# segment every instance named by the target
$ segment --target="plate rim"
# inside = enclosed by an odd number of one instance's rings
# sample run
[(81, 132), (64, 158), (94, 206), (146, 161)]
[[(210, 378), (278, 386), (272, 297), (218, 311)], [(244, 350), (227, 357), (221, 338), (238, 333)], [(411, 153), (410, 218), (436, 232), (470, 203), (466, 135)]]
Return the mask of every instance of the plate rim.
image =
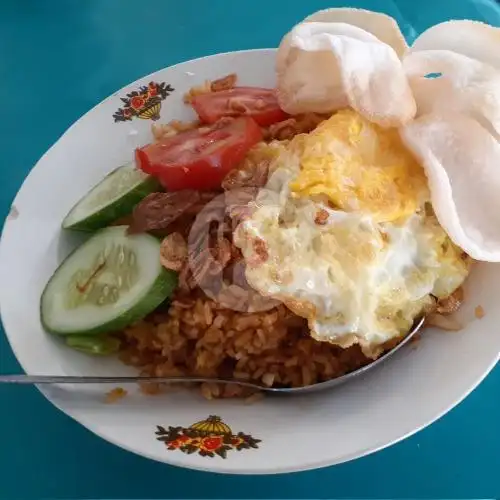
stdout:
[(330, 467), (357, 460), (379, 452), (409, 438), (435, 423), (463, 402), (483, 381), (489, 375), (500, 359), (500, 352), (497, 358), (479, 380), (461, 397), (446, 407), (438, 414), (420, 426), (388, 442), (383, 442), (343, 456), (335, 460), (311, 461), (299, 467), (275, 467), (262, 469), (254, 468), (237, 470), (222, 466), (222, 462), (215, 463), (211, 461), (206, 463), (216, 467), (203, 466), (196, 463), (183, 463), (172, 460), (164, 460), (146, 452), (140, 452), (101, 433), (83, 419), (77, 418), (69, 411), (62, 408), (50, 398), (42, 387), (36, 386), (42, 394), (53, 406), (103, 440), (123, 450), (156, 462), (197, 471), (225, 475), (243, 475), (248, 476), (255, 475), (262, 476), (279, 475), (324, 469)]

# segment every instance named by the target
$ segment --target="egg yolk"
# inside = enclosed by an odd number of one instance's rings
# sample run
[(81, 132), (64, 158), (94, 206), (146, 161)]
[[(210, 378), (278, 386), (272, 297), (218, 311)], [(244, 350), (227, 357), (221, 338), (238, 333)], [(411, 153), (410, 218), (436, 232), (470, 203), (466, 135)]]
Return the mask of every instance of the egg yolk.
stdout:
[(407, 217), (414, 213), (428, 197), (428, 190), (424, 170), (402, 143), (397, 129), (385, 129), (368, 121), (353, 110), (342, 110), (323, 122), (311, 133), (295, 137), (290, 146), (297, 153), (300, 164), (300, 172), (288, 185), (293, 196), (307, 198), (326, 198), (333, 207), (349, 212), (355, 211), (370, 214), (377, 222), (388, 222)]

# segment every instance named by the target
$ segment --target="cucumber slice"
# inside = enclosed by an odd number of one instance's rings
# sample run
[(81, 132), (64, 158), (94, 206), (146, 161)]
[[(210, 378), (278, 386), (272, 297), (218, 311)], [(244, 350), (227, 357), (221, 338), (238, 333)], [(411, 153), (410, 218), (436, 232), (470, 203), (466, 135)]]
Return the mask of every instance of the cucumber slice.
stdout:
[(158, 191), (162, 188), (155, 178), (144, 173), (136, 168), (134, 163), (129, 163), (114, 170), (81, 199), (70, 211), (63, 221), (62, 228), (83, 231), (93, 231), (107, 226), (121, 218), (131, 213), (135, 205), (150, 193)]
[(53, 275), (46, 286), (41, 298), (41, 323), (48, 332), (61, 335), (90, 335), (119, 330), (142, 318), (152, 311), (170, 296), (177, 284), (177, 273), (167, 270), (160, 265), (160, 241), (150, 234), (127, 235), (127, 226), (116, 226), (100, 230), (65, 259)]
[(66, 344), (69, 347), (75, 350), (88, 354), (101, 356), (105, 356), (116, 353), (119, 349), (121, 344), (119, 339), (111, 336), (105, 335), (93, 336), (85, 335), (70, 335), (65, 338)]

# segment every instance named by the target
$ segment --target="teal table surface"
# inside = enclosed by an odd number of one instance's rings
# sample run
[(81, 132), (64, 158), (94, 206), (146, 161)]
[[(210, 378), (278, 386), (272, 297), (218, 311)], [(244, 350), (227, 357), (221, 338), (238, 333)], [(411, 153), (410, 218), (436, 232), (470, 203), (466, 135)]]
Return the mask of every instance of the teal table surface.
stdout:
[[(404, 442), (369, 457), (324, 470), (279, 476), (253, 477), (223, 476), (180, 469), (142, 459), (103, 442), (51, 406), (35, 388), (0, 387), (0, 498), (332, 498), (487, 498), (500, 497), (499, 465), (500, 461), (500, 369), (496, 369), (469, 398), (437, 423)], [(108, 95), (138, 77), (174, 63), (209, 54), (240, 49), (277, 46), (283, 32), (310, 12), (343, 3), (332, 0), (259, 0), (245, 1), (217, 0), (4, 0), (0, 1), (0, 142), (3, 152), (0, 164), (0, 216), (3, 220), (14, 196), (33, 164), (70, 124)], [(500, 9), (493, 0), (394, 0), (351, 0), (350, 5), (388, 12), (398, 19), (409, 39), (432, 24), (452, 17), (479, 19), (500, 26)], [(0, 373), (12, 373), (20, 370), (4, 336), (0, 331)], [(40, 203), (51, 193), (40, 193)]]

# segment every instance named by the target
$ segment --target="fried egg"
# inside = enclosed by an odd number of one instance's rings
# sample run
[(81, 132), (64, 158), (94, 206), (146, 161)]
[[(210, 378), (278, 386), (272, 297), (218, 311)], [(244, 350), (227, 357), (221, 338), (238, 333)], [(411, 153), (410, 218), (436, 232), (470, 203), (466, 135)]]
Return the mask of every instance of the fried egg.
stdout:
[[(250, 217), (237, 228), (234, 238), (247, 263), (246, 277), (250, 285), (262, 294), (282, 301), (289, 309), (308, 320), (311, 335), (316, 339), (347, 347), (358, 342), (366, 355), (374, 358), (379, 355), (385, 343), (406, 333), (417, 316), (434, 302), (432, 297), (446, 297), (462, 284), (469, 271), (469, 261), (462, 257), (462, 251), (452, 243), (437, 221), (428, 202), (429, 196), (425, 176), (420, 166), (404, 148), (397, 134), (369, 123), (354, 111), (346, 110), (334, 115), (309, 134), (297, 136), (282, 148), (272, 165), (272, 173), (266, 186), (260, 190)], [(265, 246), (265, 259), (256, 255), (256, 249)]]

